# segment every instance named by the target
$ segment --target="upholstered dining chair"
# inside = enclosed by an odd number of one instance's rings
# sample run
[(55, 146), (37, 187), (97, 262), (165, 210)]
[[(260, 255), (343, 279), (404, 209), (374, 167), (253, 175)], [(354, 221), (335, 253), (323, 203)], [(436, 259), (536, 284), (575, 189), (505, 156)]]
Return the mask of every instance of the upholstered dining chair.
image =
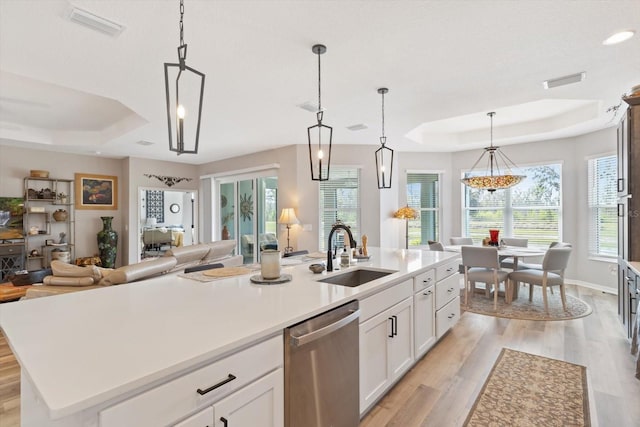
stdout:
[(453, 245), (473, 245), (473, 240), (472, 238), (462, 237), (451, 237), (450, 240), (450, 244)]
[(547, 288), (553, 286), (559, 286), (563, 309), (566, 310), (566, 298), (564, 282), (564, 272), (567, 266), (572, 249), (571, 247), (554, 247), (547, 250), (542, 263), (542, 270), (535, 269), (519, 270), (509, 273), (509, 283), (508, 287), (511, 291), (514, 282), (518, 283), (523, 282), (529, 284), (529, 301), (532, 301), (533, 291), (533, 286), (536, 285), (542, 286), (543, 299), (545, 311), (548, 312), (548, 303)]
[(444, 247), (441, 242), (434, 241), (430, 241), (428, 242), (429, 246), (429, 249), (432, 251), (444, 251)]
[[(520, 247), (528, 247), (528, 238), (521, 238), (505, 237), (500, 240), (507, 246)], [(513, 270), (515, 265), (514, 258), (512, 257), (500, 257), (500, 268), (507, 268)]]
[[(529, 269), (542, 270), (542, 264), (538, 263), (519, 263), (518, 266), (518, 270), (524, 270)], [(553, 242), (549, 245), (549, 249), (556, 247), (567, 247), (571, 248), (572, 244), (564, 242)]]
[(489, 288), (492, 284), (494, 288), (494, 310), (497, 310), (497, 302), (500, 283), (504, 282), (505, 286), (505, 296), (507, 296), (508, 289), (507, 282), (509, 273), (499, 269), (499, 264), (497, 248), (491, 247), (462, 246), (461, 250), (462, 256), (462, 263), (464, 267), (465, 293), (465, 305), (467, 305), (468, 293), (475, 291), (475, 283), (480, 282), (485, 283), (485, 295), (489, 296)]

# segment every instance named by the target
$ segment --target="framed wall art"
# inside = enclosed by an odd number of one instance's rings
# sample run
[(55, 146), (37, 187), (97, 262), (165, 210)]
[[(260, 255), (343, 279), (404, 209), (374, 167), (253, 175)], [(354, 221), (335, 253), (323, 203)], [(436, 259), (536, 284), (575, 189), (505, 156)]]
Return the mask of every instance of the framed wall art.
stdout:
[(117, 210), (117, 176), (100, 175), (85, 173), (75, 173), (75, 179), (76, 209), (109, 210)]

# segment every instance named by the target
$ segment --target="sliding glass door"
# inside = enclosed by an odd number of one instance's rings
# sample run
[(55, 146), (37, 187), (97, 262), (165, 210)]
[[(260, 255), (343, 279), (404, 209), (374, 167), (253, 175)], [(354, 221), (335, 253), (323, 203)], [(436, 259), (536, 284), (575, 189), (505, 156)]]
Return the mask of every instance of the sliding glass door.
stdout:
[(227, 178), (219, 180), (218, 192), (219, 196), (218, 202), (219, 234), (218, 238), (224, 240), (234, 238), (237, 242), (237, 252), (243, 256), (243, 262), (247, 264), (259, 262), (261, 249), (278, 249), (277, 234), (277, 177), (269, 176), (246, 179)]

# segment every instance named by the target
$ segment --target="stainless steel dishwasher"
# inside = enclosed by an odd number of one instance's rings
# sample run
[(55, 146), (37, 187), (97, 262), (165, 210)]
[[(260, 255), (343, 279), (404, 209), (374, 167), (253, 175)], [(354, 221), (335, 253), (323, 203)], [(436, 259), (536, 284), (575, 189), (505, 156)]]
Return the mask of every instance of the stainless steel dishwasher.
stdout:
[(359, 347), (358, 322), (360, 313), (358, 301), (353, 301), (285, 329), (284, 333), (285, 349), (285, 427), (357, 427), (359, 423)]

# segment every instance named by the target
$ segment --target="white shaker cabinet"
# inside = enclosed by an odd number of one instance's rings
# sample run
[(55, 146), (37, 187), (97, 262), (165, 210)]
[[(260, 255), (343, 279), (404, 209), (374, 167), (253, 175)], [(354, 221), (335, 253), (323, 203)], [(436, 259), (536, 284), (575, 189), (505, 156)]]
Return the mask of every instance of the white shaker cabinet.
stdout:
[(284, 423), (284, 385), (283, 369), (280, 368), (246, 387), (214, 404), (213, 409), (215, 420), (214, 427), (250, 427), (254, 426), (269, 427), (282, 427)]
[(436, 317), (436, 338), (439, 339), (451, 328), (455, 325), (460, 317), (460, 274), (457, 272), (459, 260), (456, 259), (436, 269), (435, 299)]
[(423, 355), (434, 345), (436, 341), (434, 309), (435, 305), (435, 294), (434, 290), (435, 278), (435, 270), (430, 270), (415, 277), (414, 278), (414, 295), (413, 299), (414, 303), (414, 350), (415, 358), (418, 359)]
[(360, 412), (362, 413), (380, 397), (396, 379), (403, 375), (413, 363), (413, 305), (412, 298), (409, 297), (399, 303), (366, 321), (360, 325)]
[(213, 427), (214, 423), (214, 416), (213, 407), (208, 407), (194, 415), (175, 425), (174, 427)]

